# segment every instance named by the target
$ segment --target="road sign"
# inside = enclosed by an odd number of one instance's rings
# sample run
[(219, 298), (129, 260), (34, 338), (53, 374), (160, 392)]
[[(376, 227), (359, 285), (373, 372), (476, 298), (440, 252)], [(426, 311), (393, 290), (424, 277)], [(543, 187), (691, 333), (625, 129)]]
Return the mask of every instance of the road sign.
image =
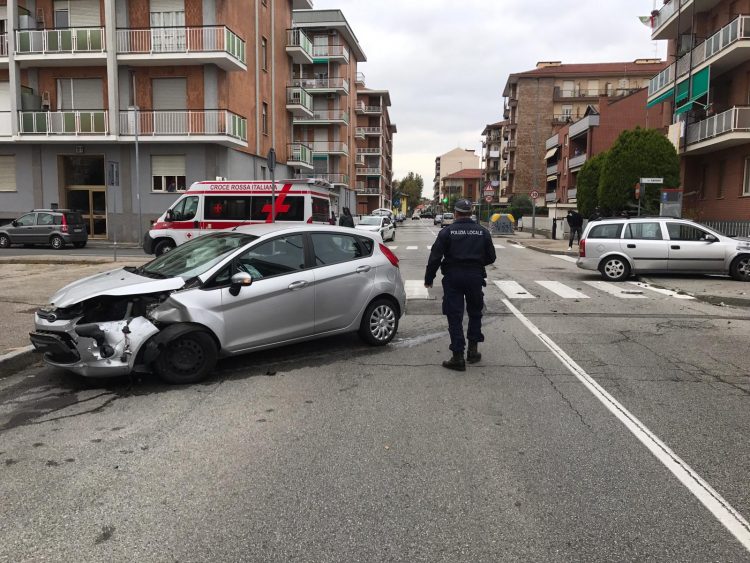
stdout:
[(484, 188), (484, 192), (483, 192), (485, 196), (492, 195), (494, 195), (494, 188), (493, 188), (491, 183), (488, 182), (485, 186)]
[(491, 203), (493, 199), (493, 195), (486, 195), (484, 198), (487, 203)]
[(640, 178), (640, 183), (643, 184), (663, 184), (664, 182), (663, 178)]
[(267, 157), (267, 166), (270, 171), (274, 171), (275, 170), (276, 160), (276, 155), (275, 151), (272, 147), (268, 152)]
[(529, 195), (530, 195), (531, 198), (535, 200), (536, 199), (540, 197), (539, 191), (535, 190), (532, 190)]

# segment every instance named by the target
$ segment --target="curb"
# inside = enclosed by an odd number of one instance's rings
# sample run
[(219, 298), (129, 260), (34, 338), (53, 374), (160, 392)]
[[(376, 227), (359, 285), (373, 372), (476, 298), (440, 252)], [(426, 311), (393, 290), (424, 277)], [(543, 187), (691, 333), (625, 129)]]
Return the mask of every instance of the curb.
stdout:
[(564, 255), (568, 256), (577, 257), (579, 253), (576, 251), (558, 250), (542, 248), (538, 246), (525, 244), (521, 244), (521, 246), (539, 252), (552, 255)]
[(707, 294), (700, 294), (690, 293), (680, 289), (672, 287), (667, 287), (662, 283), (656, 283), (646, 277), (638, 276), (638, 279), (658, 288), (668, 289), (676, 292), (683, 293), (692, 297), (697, 300), (702, 301), (715, 306), (728, 306), (745, 307), (750, 308), (750, 298), (742, 298), (727, 296), (723, 296)]
[(36, 354), (32, 345), (30, 345), (5, 354), (0, 355), (0, 378), (9, 376), (16, 372), (36, 363), (42, 358)]

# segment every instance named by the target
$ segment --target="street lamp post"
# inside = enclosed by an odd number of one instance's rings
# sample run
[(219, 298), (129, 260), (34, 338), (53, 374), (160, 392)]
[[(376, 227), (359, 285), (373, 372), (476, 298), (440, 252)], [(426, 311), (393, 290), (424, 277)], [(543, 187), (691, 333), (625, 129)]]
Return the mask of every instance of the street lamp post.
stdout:
[(142, 202), (140, 184), (139, 140), (139, 107), (136, 98), (136, 76), (133, 72), (132, 77), (134, 121), (135, 151), (135, 180), (136, 194), (138, 205), (138, 227), (137, 231), (138, 241), (142, 246), (143, 238), (141, 235), (143, 227), (142, 214)]

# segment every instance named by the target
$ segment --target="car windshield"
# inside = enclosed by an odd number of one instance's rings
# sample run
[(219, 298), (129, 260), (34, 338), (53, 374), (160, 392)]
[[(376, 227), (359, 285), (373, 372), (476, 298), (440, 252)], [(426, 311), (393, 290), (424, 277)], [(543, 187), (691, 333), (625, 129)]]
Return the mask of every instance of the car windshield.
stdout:
[(380, 225), (382, 220), (381, 217), (365, 216), (359, 221), (360, 226), (361, 225)]
[(258, 238), (257, 236), (238, 232), (220, 232), (206, 235), (196, 238), (159, 257), (140, 268), (135, 272), (143, 275), (161, 278), (181, 277), (185, 279), (189, 279), (200, 275), (209, 270), (223, 259), (226, 255)]
[(445, 219), (453, 219), (454, 217), (455, 216), (451, 213), (446, 213), (441, 216)]

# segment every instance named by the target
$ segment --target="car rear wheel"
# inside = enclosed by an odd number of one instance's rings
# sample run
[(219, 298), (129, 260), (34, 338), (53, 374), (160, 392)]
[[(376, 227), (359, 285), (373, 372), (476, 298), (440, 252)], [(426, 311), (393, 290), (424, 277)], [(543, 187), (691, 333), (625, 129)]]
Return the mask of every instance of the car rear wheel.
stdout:
[(215, 367), (218, 356), (218, 352), (216, 344), (211, 336), (205, 332), (198, 330), (181, 335), (166, 344), (155, 361), (156, 371), (160, 378), (170, 384), (188, 384), (198, 382), (208, 377)]
[(626, 259), (620, 256), (613, 256), (603, 259), (599, 266), (599, 270), (603, 278), (607, 281), (619, 282), (628, 278), (630, 274), (630, 266)]
[(53, 235), (50, 239), (49, 243), (52, 249), (59, 250), (63, 249), (65, 246), (65, 242), (61, 236), (57, 235)]
[(174, 249), (176, 245), (172, 240), (168, 239), (161, 239), (155, 244), (154, 248), (154, 252), (155, 256), (160, 256)]
[(739, 255), (732, 263), (730, 267), (730, 274), (732, 278), (738, 281), (750, 281), (750, 255)]
[(11, 244), (10, 238), (5, 234), (0, 234), (0, 248), (9, 248)]
[(396, 234), (395, 232), (395, 228), (394, 230), (391, 237), (391, 242), (395, 241)]
[(398, 313), (396, 308), (390, 300), (383, 298), (379, 298), (372, 302), (367, 308), (362, 319), (359, 332), (361, 338), (367, 343), (374, 346), (382, 346), (388, 344), (394, 337), (398, 329)]

